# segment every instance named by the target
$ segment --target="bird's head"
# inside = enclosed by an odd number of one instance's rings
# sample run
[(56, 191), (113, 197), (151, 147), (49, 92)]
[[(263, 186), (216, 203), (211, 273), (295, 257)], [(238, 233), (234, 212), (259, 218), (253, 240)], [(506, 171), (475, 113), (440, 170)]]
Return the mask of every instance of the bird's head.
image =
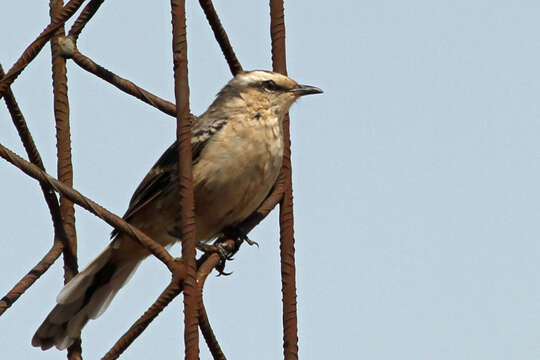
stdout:
[(312, 94), (318, 94), (324, 92), (320, 89), (312, 86), (298, 84), (297, 82), (286, 76), (278, 73), (260, 70), (254, 70), (256, 71), (242, 72), (236, 75), (220, 92), (216, 101), (228, 107), (247, 107), (257, 111), (261, 110), (268, 110), (280, 116), (284, 115), (295, 101), (302, 96)]

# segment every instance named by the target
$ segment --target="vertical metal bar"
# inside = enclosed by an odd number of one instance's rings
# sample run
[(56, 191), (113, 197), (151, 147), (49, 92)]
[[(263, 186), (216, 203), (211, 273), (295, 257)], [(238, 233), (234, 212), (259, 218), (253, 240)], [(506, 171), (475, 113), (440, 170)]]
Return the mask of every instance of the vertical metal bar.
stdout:
[[(65, 35), (63, 24), (55, 33), (54, 37), (51, 39), (52, 59), (53, 95), (54, 99), (54, 111), (56, 126), (57, 148), (57, 170), (59, 180), (72, 188), (73, 182), (73, 174), (71, 154), (70, 128), (69, 115), (69, 104), (67, 92), (67, 79), (66, 60), (60, 53), (58, 42), (58, 38)], [(69, 242), (63, 249), (64, 261), (64, 276), (65, 284), (78, 273), (77, 258), (77, 240), (75, 226), (74, 203), (64, 196), (60, 196), (60, 207), (61, 215)], [(50, 0), (50, 12), (51, 22), (60, 15), (63, 10), (63, 0)], [(80, 339), (68, 348), (68, 359), (73, 360), (82, 359), (81, 352), (82, 352)]]
[[(69, 104), (67, 92), (67, 79), (66, 62), (64, 58), (60, 55), (57, 40), (59, 36), (64, 36), (64, 28), (60, 27), (51, 41), (52, 55), (52, 68), (54, 107), (54, 112), (56, 124), (57, 150), (58, 161), (57, 165), (58, 179), (72, 188), (73, 183), (73, 174), (71, 154), (70, 128), (69, 115)], [(65, 282), (67, 282), (77, 273), (76, 256), (77, 240), (76, 235), (75, 224), (74, 207), (72, 202), (64, 196), (60, 196), (60, 208), (65, 227), (69, 240), (69, 244), (71, 248), (66, 247), (64, 251), (64, 255), (68, 260), (65, 264)], [(62, 0), (51, 0), (51, 17), (57, 16), (56, 14), (63, 8)], [(69, 256), (74, 257), (74, 263), (69, 260)]]
[(179, 175), (180, 191), (182, 254), (187, 270), (187, 276), (184, 282), (184, 324), (185, 360), (195, 360), (199, 358), (198, 324), (198, 307), (200, 296), (195, 280), (196, 273), (195, 246), (196, 237), (195, 230), (194, 205), (192, 174), (191, 129), (191, 119), (189, 115), (189, 93), (187, 55), (185, 0), (171, 0), (171, 6), (173, 30), (173, 56), (175, 87), (175, 93), (177, 112), (177, 136), (179, 151)]
[[(296, 300), (295, 263), (294, 230), (292, 182), (290, 126), (288, 114), (283, 121), (284, 141), (284, 151), (282, 171), (285, 179), (285, 188), (283, 197), (280, 204), (280, 245), (282, 286), (284, 341), (284, 356), (286, 360), (298, 359), (297, 311)], [(271, 25), (272, 57), (274, 71), (287, 74), (286, 64), (285, 33), (283, 0), (270, 0)]]

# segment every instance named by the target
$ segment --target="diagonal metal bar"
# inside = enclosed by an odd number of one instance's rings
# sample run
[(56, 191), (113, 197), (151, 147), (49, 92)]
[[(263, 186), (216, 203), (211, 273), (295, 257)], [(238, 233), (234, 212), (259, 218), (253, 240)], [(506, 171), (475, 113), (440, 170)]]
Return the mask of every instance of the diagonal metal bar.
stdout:
[(107, 210), (83, 195), (74, 189), (64, 184), (43, 171), (36, 166), (30, 163), (0, 144), (0, 156), (20, 169), (29, 176), (51, 187), (77, 204), (103, 220), (120, 231), (124, 232), (130, 236), (148, 250), (167, 266), (171, 272), (174, 270), (174, 259), (163, 246), (150, 238), (141, 231), (131, 225), (121, 218)]
[(125, 350), (147, 327), (171, 301), (179, 295), (183, 288), (183, 282), (186, 276), (186, 271), (182, 259), (175, 259), (175, 269), (173, 269), (173, 277), (170, 283), (157, 299), (150, 307), (130, 328), (113, 346), (104, 356), (101, 360), (110, 360), (117, 359)]
[(4, 297), (0, 299), (0, 316), (32, 285), (42, 274), (46, 272), (49, 268), (58, 258), (62, 252), (63, 245), (60, 241), (56, 241), (44, 257), (7, 293)]
[[(220, 262), (220, 258), (218, 254), (214, 253), (209, 255), (205, 261), (198, 268), (196, 281), (201, 300), (199, 308), (199, 326), (210, 351), (215, 360), (226, 360), (226, 358), (211, 327), (203, 300), (203, 290), (206, 279), (211, 272)], [(234, 252), (234, 240), (228, 239), (221, 242), (222, 249), (231, 254)]]
[[(45, 184), (40, 184), (45, 200), (50, 211), (54, 229), (54, 242), (52, 247), (42, 260), (10, 290), (6, 296), (0, 302), (0, 315), (16, 301), (52, 264), (59, 256), (64, 248), (64, 244), (69, 245), (61, 217), (60, 209), (56, 195), (53, 189)], [(10, 88), (8, 86), (4, 99), (20, 138), (31, 162), (44, 171), (43, 162), (32, 137), (22, 113)], [(0, 64), (0, 80), (4, 75), (4, 71)]]
[(176, 117), (176, 105), (168, 101), (158, 97), (139, 87), (132, 82), (117, 75), (96, 63), (81, 53), (76, 49), (73, 50), (72, 58), (75, 62), (78, 65), (85, 70), (97, 76), (123, 91), (133, 96), (154, 107), (171, 116)]
[[(294, 243), (294, 229), (292, 181), (290, 126), (289, 115), (287, 114), (283, 122), (284, 140), (284, 151), (282, 171), (285, 182), (285, 186), (283, 198), (280, 204), (280, 246), (282, 287), (284, 342), (284, 360), (298, 359), (298, 350), (296, 288), (295, 252)], [(270, 0), (272, 52), (273, 70), (287, 75), (286, 60), (285, 33), (283, 0)]]
[(211, 0), (199, 0), (200, 6), (201, 6), (210, 25), (214, 33), (216, 39), (228, 64), (232, 74), (235, 75), (243, 71), (242, 67), (237, 58), (224, 28), (223, 27)]
[(95, 14), (104, 1), (105, 0), (91, 0), (84, 8), (72, 26), (69, 32), (69, 36), (73, 38), (75, 42), (78, 38), (81, 32), (88, 22)]
[(57, 30), (77, 11), (84, 1), (85, 0), (71, 0), (65, 5), (60, 13), (42, 32), (24, 51), (20, 57), (0, 82), (0, 98), (3, 96), (8, 86), (14, 81), (30, 62), (34, 59), (44, 46), (54, 35)]
[(200, 295), (196, 288), (195, 279), (196, 270), (195, 251), (196, 233), (194, 210), (194, 202), (192, 170), (191, 133), (191, 120), (189, 114), (189, 93), (188, 74), (185, 0), (171, 0), (171, 10), (173, 30), (173, 38), (172, 42), (176, 108), (177, 112), (177, 135), (179, 158), (179, 178), (180, 190), (179, 190), (181, 214), (180, 224), (182, 243), (182, 257), (185, 263), (187, 271), (184, 283), (184, 332), (185, 360), (195, 360), (199, 358), (198, 319), (198, 307), (200, 300)]
[[(105, 355), (101, 360), (110, 360), (117, 359), (125, 350), (148, 326), (171, 301), (183, 290), (185, 283), (184, 283), (187, 276), (187, 268), (182, 258), (176, 258), (172, 273), (172, 279), (166, 289), (162, 292), (158, 298), (149, 308), (122, 336)], [(205, 254), (197, 262), (197, 279), (205, 278), (220, 261), (219, 255), (215, 254)], [(235, 243), (234, 239), (222, 239), (223, 248), (227, 253), (232, 255)]]
[(227, 360), (217, 340), (209, 322), (208, 316), (204, 304), (201, 300), (199, 311), (199, 326), (210, 351), (214, 359), (215, 360)]

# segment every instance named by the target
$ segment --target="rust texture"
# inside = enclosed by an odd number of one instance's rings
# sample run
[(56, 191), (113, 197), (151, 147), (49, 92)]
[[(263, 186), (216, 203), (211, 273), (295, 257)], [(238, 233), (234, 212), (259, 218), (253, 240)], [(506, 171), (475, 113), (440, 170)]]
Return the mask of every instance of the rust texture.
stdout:
[(126, 222), (122, 219), (81, 194), (77, 191), (54, 178), (36, 166), (30, 163), (0, 144), (0, 156), (12, 164), (16, 166), (31, 177), (51, 187), (72, 201), (103, 220), (120, 231), (125, 232), (147, 249), (166, 265), (172, 272), (174, 269), (174, 258), (166, 251), (164, 247), (152, 239), (136, 228)]
[(6, 89), (19, 75), (30, 62), (34, 59), (44, 46), (54, 35), (57, 30), (77, 11), (84, 1), (85, 0), (71, 0), (65, 5), (59, 13), (34, 41), (26, 48), (21, 56), (6, 74), (0, 83), (0, 98), (5, 94)]
[[(294, 234), (291, 155), (290, 124), (288, 113), (283, 122), (284, 140), (284, 152), (282, 170), (283, 178), (285, 182), (284, 194), (280, 204), (280, 246), (282, 287), (284, 343), (284, 359), (289, 360), (298, 359), (298, 351), (296, 285)], [(283, 0), (270, 0), (271, 25), (272, 57), (274, 71), (287, 74), (286, 62), (285, 31)]]
[[(68, 98), (66, 60), (60, 54), (57, 39), (65, 35), (63, 26), (57, 30), (55, 36), (51, 40), (52, 62), (53, 98), (57, 143), (57, 167), (58, 179), (72, 188), (73, 182), (73, 172), (71, 156), (71, 141), (69, 115), (69, 103)], [(68, 199), (60, 195), (60, 210), (65, 230), (69, 240), (68, 245), (64, 249), (64, 256), (65, 284), (78, 272), (76, 255), (77, 249), (77, 240), (76, 236), (74, 208), (73, 203)], [(52, 19), (61, 11), (63, 3), (62, 0), (51, 0), (50, 5), (50, 13)]]
[[(213, 332), (202, 299), (203, 290), (206, 278), (222, 262), (218, 253), (207, 253), (195, 260), (195, 229), (191, 155), (191, 122), (196, 120), (189, 109), (185, 0), (171, 0), (173, 32), (173, 56), (176, 105), (158, 97), (102, 67), (78, 51), (76, 41), (84, 27), (102, 5), (103, 0), (90, 0), (73, 25), (67, 37), (62, 26), (77, 10), (84, 0), (72, 0), (62, 7), (62, 0), (50, 0), (51, 22), (27, 48), (5, 76), (0, 65), (0, 97), (4, 96), (14, 123), (31, 162), (26, 161), (0, 144), (0, 156), (39, 182), (50, 210), (55, 232), (53, 246), (40, 262), (0, 300), (0, 315), (16, 301), (24, 291), (37, 280), (64, 251), (65, 281), (69, 280), (77, 272), (75, 221), (73, 203), (78, 204), (120, 231), (126, 232), (165, 264), (172, 273), (172, 281), (156, 301), (130, 328), (102, 359), (116, 359), (144, 330), (150, 323), (180, 292), (184, 292), (185, 359), (199, 359), (199, 326), (214, 359), (226, 359)], [(83, 68), (129, 94), (177, 118), (177, 138), (179, 143), (182, 259), (175, 259), (159, 244), (131, 225), (81, 194), (72, 188), (73, 176), (71, 157), (69, 111), (65, 58), (70, 58)], [(52, 45), (54, 110), (57, 132), (58, 180), (47, 174), (24, 119), (9, 86), (50, 39)], [(284, 359), (298, 359), (292, 197), (289, 121), (288, 115), (284, 122), (285, 151), (282, 170), (276, 184), (261, 206), (237, 228), (246, 235), (266, 217), (275, 206), (280, 202), (280, 234), (281, 240), (284, 346)], [(283, 0), (270, 0), (273, 70), (286, 74), (285, 35)], [(199, 0), (201, 5), (232, 73), (237, 75), (242, 69), (213, 5), (211, 0)], [(238, 251), (236, 239), (224, 237), (217, 240), (228, 258)], [(80, 340), (68, 349), (68, 360), (82, 359)], [(54, 191), (60, 194), (60, 205)]]
[(81, 32), (88, 22), (95, 14), (104, 1), (105, 0), (91, 0), (84, 8), (72, 26), (69, 32), (69, 36), (73, 38), (75, 42), (78, 38)]
[(182, 290), (182, 283), (180, 278), (174, 276), (171, 282), (158, 298), (150, 307), (130, 328), (103, 357), (102, 360), (108, 360), (117, 359), (122, 353), (146, 328), (153, 320)]
[(216, 39), (228, 64), (232, 74), (235, 75), (243, 70), (237, 58), (227, 35), (224, 29), (218, 16), (211, 0), (198, 0), (212, 29), (214, 33)]
[(182, 257), (185, 263), (187, 272), (184, 282), (184, 332), (185, 360), (195, 360), (199, 358), (198, 320), (198, 305), (200, 301), (200, 295), (197, 290), (195, 282), (196, 264), (196, 242), (192, 172), (191, 131), (191, 120), (189, 114), (189, 94), (187, 54), (185, 0), (171, 0), (171, 8), (173, 31), (173, 38), (172, 42), (176, 105), (177, 113), (177, 136), (179, 156), (179, 190), (181, 213), (180, 225), (182, 242)]
[[(199, 306), (199, 326), (210, 351), (214, 359), (227, 360), (211, 327), (205, 307), (202, 294), (205, 282), (208, 276), (212, 271), (220, 262), (220, 258), (218, 254), (214, 253), (207, 257), (205, 261), (199, 266), (196, 279), (197, 285), (201, 298)], [(221, 241), (222, 248), (230, 254), (233, 254), (234, 250), (234, 240), (230, 239)]]
[(211, 327), (206, 311), (203, 301), (201, 300), (199, 307), (199, 325), (204, 338), (212, 355), (214, 359), (219, 360), (227, 360), (223, 352)]
[(76, 49), (74, 49), (72, 59), (82, 68), (108, 82), (123, 91), (133, 96), (154, 107), (171, 116), (176, 117), (176, 105), (166, 100), (162, 99), (139, 87), (132, 82), (121, 77), (115, 74), (103, 67), (97, 64), (89, 58), (82, 54)]
[[(56, 127), (57, 147), (57, 171), (59, 180), (71, 187), (73, 183), (73, 171), (71, 157), (71, 141), (69, 115), (69, 103), (68, 98), (66, 60), (61, 54), (57, 40), (65, 35), (65, 30), (63, 25), (59, 27), (51, 41), (53, 96), (54, 111)], [(78, 273), (77, 254), (77, 241), (75, 223), (74, 204), (64, 196), (60, 196), (60, 209), (64, 227), (68, 240), (63, 249), (64, 265), (64, 283), (68, 282)], [(82, 359), (82, 351), (81, 342), (79, 338), (72, 345), (68, 347), (67, 356), (69, 360), (77, 360)], [(50, 16), (52, 21), (59, 16), (63, 8), (63, 0), (50, 0)]]
[(62, 252), (63, 247), (62, 243), (58, 241), (53, 246), (41, 260), (2, 298), (0, 300), (0, 315), (2, 315), (42, 274), (46, 272), (51, 265), (55, 262)]
[[(62, 252), (64, 246), (67, 242), (67, 236), (64, 229), (61, 218), (60, 209), (56, 195), (53, 189), (45, 184), (41, 184), (41, 188), (52, 218), (54, 230), (54, 242), (52, 247), (39, 263), (12, 288), (0, 301), (0, 315), (16, 301), (54, 262)], [(40, 155), (36, 147), (23, 115), (10, 88), (8, 86), (4, 99), (20, 138), (31, 162), (44, 171), (44, 166)], [(0, 78), (4, 77), (4, 71), (0, 64)]]

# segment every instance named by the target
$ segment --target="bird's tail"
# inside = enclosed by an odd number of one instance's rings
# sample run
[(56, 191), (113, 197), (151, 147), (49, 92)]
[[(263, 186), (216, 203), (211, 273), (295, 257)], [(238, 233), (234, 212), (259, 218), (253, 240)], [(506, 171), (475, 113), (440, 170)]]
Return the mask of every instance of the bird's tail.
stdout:
[(94, 319), (100, 316), (106, 309), (118, 291), (136, 269), (140, 259), (134, 260), (120, 260), (112, 258), (113, 249), (110, 245), (82, 271), (67, 283), (57, 296), (57, 304), (40, 326), (32, 338), (32, 345), (43, 350), (49, 349), (53, 345), (62, 350), (71, 345), (80, 335), (82, 329), (89, 319)]

